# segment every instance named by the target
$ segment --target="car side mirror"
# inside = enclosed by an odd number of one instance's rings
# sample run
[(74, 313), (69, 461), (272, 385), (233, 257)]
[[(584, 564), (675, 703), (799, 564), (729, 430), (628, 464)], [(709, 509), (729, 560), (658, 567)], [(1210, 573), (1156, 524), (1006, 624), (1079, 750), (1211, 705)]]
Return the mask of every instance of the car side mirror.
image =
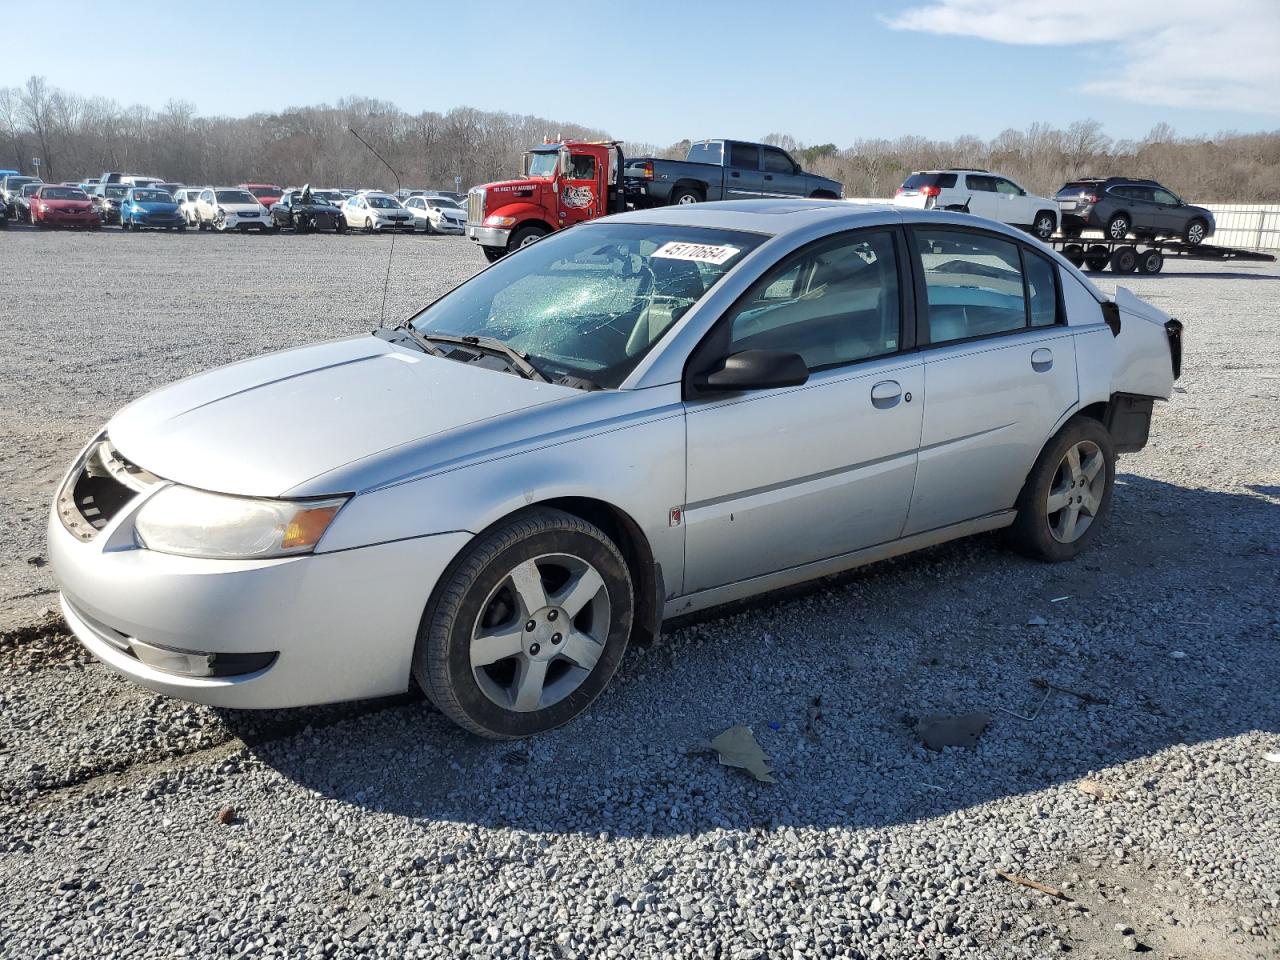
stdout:
[(773, 350), (744, 350), (730, 355), (693, 378), (693, 386), (701, 392), (724, 392), (778, 388), (802, 385), (807, 381), (809, 372), (804, 360), (796, 353)]

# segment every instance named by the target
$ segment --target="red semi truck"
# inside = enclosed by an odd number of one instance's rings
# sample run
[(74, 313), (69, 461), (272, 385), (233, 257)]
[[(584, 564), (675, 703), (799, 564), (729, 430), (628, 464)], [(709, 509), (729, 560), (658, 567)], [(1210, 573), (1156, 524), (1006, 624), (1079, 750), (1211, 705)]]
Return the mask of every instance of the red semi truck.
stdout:
[(466, 236), (479, 245), (490, 262), (549, 233), (594, 218), (627, 209), (622, 180), (624, 159), (619, 141), (589, 141), (567, 140), (538, 146), (525, 154), (525, 175), (521, 179), (491, 183), (473, 188), (467, 196)]

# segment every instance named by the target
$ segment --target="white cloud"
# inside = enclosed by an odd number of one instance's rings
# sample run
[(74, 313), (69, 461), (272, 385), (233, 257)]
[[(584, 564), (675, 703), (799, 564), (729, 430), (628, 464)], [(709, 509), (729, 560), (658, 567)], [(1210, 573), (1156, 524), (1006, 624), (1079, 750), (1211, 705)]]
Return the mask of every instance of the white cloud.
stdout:
[[(1161, 3), (1126, 3), (1121, 0), (934, 0), (885, 19), (891, 28), (979, 38), (1004, 44), (1101, 47), (1091, 77), (1078, 87), (1082, 92), (1115, 97), (1142, 104), (1280, 114), (1280, 0), (1165, 0)], [(1065, 69), (1048, 59), (1046, 71)]]

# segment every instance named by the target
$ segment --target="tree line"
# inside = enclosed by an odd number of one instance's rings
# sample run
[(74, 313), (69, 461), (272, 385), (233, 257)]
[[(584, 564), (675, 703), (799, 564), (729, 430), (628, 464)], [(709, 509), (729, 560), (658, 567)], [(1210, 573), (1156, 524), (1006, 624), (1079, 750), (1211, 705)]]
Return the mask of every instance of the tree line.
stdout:
[[(47, 181), (74, 180), (113, 170), (154, 175), (190, 183), (276, 182), (283, 185), (394, 186), (394, 177), (349, 131), (354, 129), (386, 159), (406, 187), (453, 189), (457, 177), (463, 187), (519, 175), (523, 151), (549, 137), (608, 139), (607, 131), (536, 117), (462, 107), (411, 114), (386, 101), (353, 96), (330, 104), (239, 117), (201, 116), (190, 102), (172, 100), (159, 110), (56, 89), (41, 77), (33, 77), (20, 87), (0, 87), (0, 164), (31, 173), (33, 157), (41, 157), (40, 173)], [(971, 135), (943, 141), (910, 134), (893, 139), (861, 139), (842, 149), (831, 143), (806, 145), (785, 134), (769, 134), (764, 140), (788, 150), (808, 170), (843, 182), (846, 196), (887, 197), (916, 169), (977, 167), (1005, 173), (1035, 192), (1052, 194), (1064, 181), (1082, 176), (1139, 175), (1157, 179), (1192, 202), (1280, 202), (1280, 130), (1249, 134), (1225, 132), (1209, 137), (1182, 137), (1166, 124), (1158, 124), (1143, 139), (1111, 139), (1097, 120), (1081, 120), (1061, 129), (1037, 122), (1025, 130), (1008, 129), (988, 141)], [(661, 148), (646, 143), (623, 143), (627, 155), (684, 156), (689, 140)]]

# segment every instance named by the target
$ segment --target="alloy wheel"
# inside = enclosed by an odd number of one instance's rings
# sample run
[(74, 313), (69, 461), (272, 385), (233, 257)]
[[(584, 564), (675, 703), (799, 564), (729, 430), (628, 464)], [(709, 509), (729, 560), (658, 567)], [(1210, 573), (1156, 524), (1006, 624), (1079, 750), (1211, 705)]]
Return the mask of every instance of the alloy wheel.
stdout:
[(1055, 473), (1046, 502), (1046, 516), (1051, 536), (1060, 543), (1073, 543), (1084, 535), (1101, 508), (1107, 480), (1105, 458), (1099, 446), (1091, 440), (1081, 440), (1068, 448)]
[(471, 635), (470, 658), (473, 676), (484, 696), (503, 709), (526, 713), (548, 708), (576, 691), (589, 676), (603, 652), (612, 624), (610, 601), (603, 577), (598, 570), (584, 559), (566, 554), (548, 554), (524, 561), (508, 572), (486, 599)]
[(1204, 226), (1198, 222), (1193, 224), (1188, 228), (1187, 235), (1187, 240), (1190, 244), (1195, 245), (1201, 243), (1204, 238), (1205, 230)]

